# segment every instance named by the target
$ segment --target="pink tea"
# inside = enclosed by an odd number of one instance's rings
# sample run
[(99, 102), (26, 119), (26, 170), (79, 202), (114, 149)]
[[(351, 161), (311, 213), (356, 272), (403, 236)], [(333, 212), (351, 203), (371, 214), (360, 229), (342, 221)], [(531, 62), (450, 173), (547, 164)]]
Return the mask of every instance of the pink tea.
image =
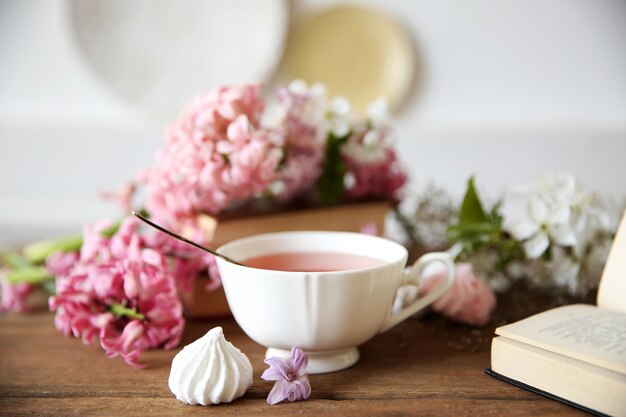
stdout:
[(286, 253), (277, 253), (250, 258), (243, 262), (247, 266), (261, 269), (285, 271), (298, 272), (324, 272), (366, 268), (378, 266), (385, 263), (381, 260), (361, 255), (327, 252), (288, 252)]

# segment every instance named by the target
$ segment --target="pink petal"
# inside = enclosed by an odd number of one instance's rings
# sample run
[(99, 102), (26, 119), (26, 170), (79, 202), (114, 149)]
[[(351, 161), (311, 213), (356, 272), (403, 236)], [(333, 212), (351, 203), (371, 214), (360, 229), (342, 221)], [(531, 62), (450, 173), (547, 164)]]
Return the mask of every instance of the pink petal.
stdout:
[(292, 347), (290, 359), (292, 366), (298, 375), (302, 375), (305, 374), (308, 366), (308, 355), (299, 348), (297, 347)]
[(283, 401), (288, 398), (293, 393), (295, 384), (288, 382), (284, 380), (277, 380), (277, 381), (267, 397), (267, 404), (273, 405)]
[(261, 378), (267, 381), (274, 380), (284, 380), (288, 378), (288, 375), (292, 370), (290, 363), (286, 360), (281, 358), (275, 357), (271, 357), (264, 360), (265, 363), (271, 367), (266, 369), (261, 376)]
[(296, 401), (308, 399), (311, 393), (311, 387), (307, 376), (294, 381), (295, 385), (293, 393), (289, 396), (288, 401)]
[(375, 223), (371, 221), (366, 223), (361, 227), (361, 233), (367, 234), (369, 235), (376, 236), (377, 234), (377, 227)]

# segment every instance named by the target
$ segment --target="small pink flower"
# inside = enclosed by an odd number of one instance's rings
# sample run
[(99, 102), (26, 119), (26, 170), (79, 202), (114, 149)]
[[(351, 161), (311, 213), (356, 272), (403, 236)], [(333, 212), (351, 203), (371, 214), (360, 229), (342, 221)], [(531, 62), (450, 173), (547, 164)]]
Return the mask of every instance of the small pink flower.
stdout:
[(98, 257), (107, 256), (108, 250), (107, 246), (109, 241), (107, 237), (103, 236), (102, 232), (111, 226), (111, 222), (107, 220), (102, 220), (97, 222), (92, 226), (88, 224), (84, 226), (83, 235), (83, 241), (80, 252), (80, 260), (86, 262)]
[(221, 287), (221, 275), (218, 268), (216, 260), (214, 256), (210, 256), (208, 259), (208, 270), (210, 279), (205, 288), (207, 292), (213, 291)]
[[(483, 326), (489, 322), (491, 313), (496, 307), (496, 298), (491, 287), (475, 275), (471, 264), (465, 263), (456, 264), (456, 279), (449, 291), (433, 303), (433, 309), (453, 320), (476, 326)], [(441, 285), (446, 280), (446, 275), (443, 271), (424, 278), (419, 294), (426, 294)]]
[(364, 234), (375, 236), (379, 235), (378, 234), (376, 223), (372, 221), (370, 221), (362, 225), (360, 232)]
[(260, 377), (267, 381), (277, 381), (269, 394), (267, 400), (268, 404), (273, 405), (285, 400), (294, 401), (305, 400), (310, 396), (311, 388), (306, 370), (308, 365), (308, 355), (296, 346), (291, 351), (291, 355), (289, 359), (284, 359), (276, 357), (272, 357), (265, 359), (265, 363), (270, 366)]
[(76, 251), (72, 252), (58, 252), (51, 255), (46, 258), (46, 268), (51, 275), (56, 276), (63, 275), (67, 275), (77, 261), (79, 257), (79, 253)]
[(33, 290), (33, 286), (27, 283), (20, 283), (12, 284), (1, 278), (0, 279), (0, 312), (5, 312), (9, 311), (16, 312), (25, 312), (29, 310), (27, 299)]
[(129, 183), (124, 184), (117, 190), (113, 192), (107, 191), (99, 191), (98, 193), (101, 199), (109, 201), (116, 202), (122, 213), (127, 214), (132, 208), (132, 199), (136, 191), (136, 184), (132, 182), (127, 182)]

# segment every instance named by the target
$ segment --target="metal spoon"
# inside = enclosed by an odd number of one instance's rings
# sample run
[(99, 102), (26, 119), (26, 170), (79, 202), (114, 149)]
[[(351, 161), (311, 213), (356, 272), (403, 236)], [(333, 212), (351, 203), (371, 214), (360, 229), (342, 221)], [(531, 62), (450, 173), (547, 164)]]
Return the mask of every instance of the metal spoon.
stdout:
[(201, 245), (186, 238), (173, 232), (166, 229), (152, 222), (143, 216), (131, 210), (131, 213), (145, 223), (160, 231), (195, 247), (210, 253), (215, 256), (223, 259), (231, 263), (242, 266), (246, 266), (241, 263), (225, 255), (219, 253), (213, 250)]

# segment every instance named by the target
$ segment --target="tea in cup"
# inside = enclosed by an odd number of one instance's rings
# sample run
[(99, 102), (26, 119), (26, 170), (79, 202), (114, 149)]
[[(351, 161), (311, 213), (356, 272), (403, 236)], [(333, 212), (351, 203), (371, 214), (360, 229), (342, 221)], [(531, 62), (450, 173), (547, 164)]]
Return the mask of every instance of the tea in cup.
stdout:
[[(235, 240), (224, 245), (216, 251), (243, 264), (239, 265), (220, 258), (216, 258), (227, 300), (236, 321), (249, 337), (267, 348), (266, 356), (289, 357), (292, 346), (297, 346), (309, 354), (309, 373), (324, 373), (340, 370), (353, 365), (359, 360), (358, 346), (401, 322), (438, 299), (450, 288), (454, 280), (454, 266), (451, 256), (446, 253), (429, 253), (422, 256), (409, 268), (405, 270), (408, 254), (402, 245), (386, 239), (359, 233), (320, 231), (303, 231), (262, 234)], [(426, 265), (433, 262), (443, 263), (447, 270), (447, 279), (440, 287), (392, 314), (393, 301), (398, 287), (408, 284), (419, 285), (422, 271)]]

